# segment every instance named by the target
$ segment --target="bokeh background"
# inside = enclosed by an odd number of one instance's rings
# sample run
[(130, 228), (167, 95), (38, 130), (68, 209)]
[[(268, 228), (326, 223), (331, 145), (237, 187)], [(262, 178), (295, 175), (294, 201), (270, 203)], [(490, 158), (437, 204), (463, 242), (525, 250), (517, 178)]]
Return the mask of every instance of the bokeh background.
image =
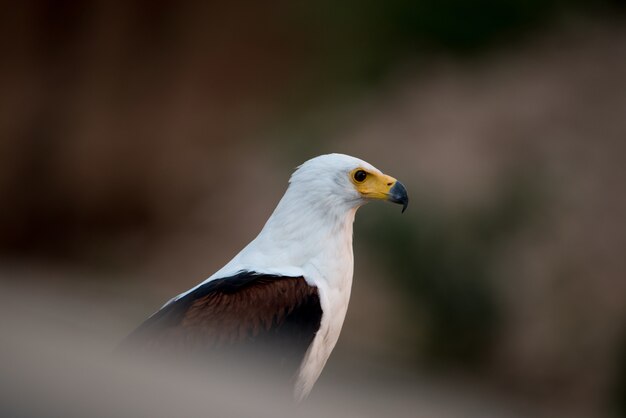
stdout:
[[(62, 370), (83, 370), (75, 360), (111, 350), (127, 333), (166, 300), (209, 276), (255, 236), (284, 192), (290, 172), (304, 160), (330, 151), (359, 156), (405, 183), (412, 205), (402, 217), (395, 205), (371, 204), (359, 211), (355, 226), (355, 277), (351, 304), (340, 341), (306, 407), (326, 403), (328, 416), (375, 416), (392, 411), (394, 416), (626, 416), (626, 17), (624, 4), (618, 1), (512, 0), (428, 0), (272, 2), (62, 1), (5, 2), (0, 9), (0, 222), (1, 363), (4, 411), (15, 416), (34, 416), (33, 401), (64, 411), (63, 395), (42, 397), (51, 386), (65, 385)], [(60, 370), (24, 371), (50, 357)], [(87, 382), (101, 381), (101, 369), (92, 369)], [(32, 403), (17, 401), (28, 392)], [(83, 356), (67, 354), (69, 345)]]

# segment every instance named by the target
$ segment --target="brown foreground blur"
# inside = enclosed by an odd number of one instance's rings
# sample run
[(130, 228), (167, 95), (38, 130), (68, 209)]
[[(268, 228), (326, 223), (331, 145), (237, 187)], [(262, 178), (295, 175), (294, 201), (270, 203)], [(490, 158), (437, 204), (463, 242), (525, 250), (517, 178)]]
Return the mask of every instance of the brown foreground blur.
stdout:
[[(506, 403), (476, 389), (466, 390), (450, 382), (424, 381), (412, 373), (394, 372), (375, 364), (361, 364), (371, 370), (364, 376), (358, 376), (358, 371), (348, 369), (348, 374), (338, 379), (324, 379), (309, 399), (298, 405), (277, 389), (272, 371), (248, 365), (243, 361), (233, 364), (196, 365), (189, 363), (164, 363), (162, 359), (131, 359), (114, 352), (117, 344), (116, 337), (127, 328), (123, 311), (129, 307), (120, 305), (120, 298), (112, 298), (113, 289), (99, 288), (99, 300), (95, 301), (86, 293), (45, 289), (4, 283), (0, 301), (0, 327), (5, 335), (10, 335), (0, 347), (0, 369), (2, 373), (0, 388), (0, 412), (7, 417), (136, 417), (140, 416), (153, 417), (317, 417), (321, 416), (370, 417), (390, 416), (399, 417), (493, 417), (545, 416), (539, 411), (522, 404)], [(16, 271), (5, 272), (9, 277), (16, 278)]]

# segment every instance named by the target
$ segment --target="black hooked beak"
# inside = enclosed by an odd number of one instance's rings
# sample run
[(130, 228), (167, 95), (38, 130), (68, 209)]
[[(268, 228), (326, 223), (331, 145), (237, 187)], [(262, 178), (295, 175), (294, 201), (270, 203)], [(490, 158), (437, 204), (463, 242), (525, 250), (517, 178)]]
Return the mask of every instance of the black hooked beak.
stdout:
[(393, 187), (389, 190), (388, 200), (394, 203), (402, 204), (403, 208), (401, 209), (403, 214), (408, 206), (409, 200), (406, 188), (404, 186), (401, 182), (397, 181), (396, 182)]

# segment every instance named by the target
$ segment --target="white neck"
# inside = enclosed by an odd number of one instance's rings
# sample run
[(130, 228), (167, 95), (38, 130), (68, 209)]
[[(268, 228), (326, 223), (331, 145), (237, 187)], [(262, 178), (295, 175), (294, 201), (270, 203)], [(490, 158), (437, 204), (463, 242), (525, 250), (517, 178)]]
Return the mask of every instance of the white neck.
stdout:
[(323, 198), (307, 195), (290, 187), (281, 200), (259, 235), (224, 268), (225, 272), (248, 269), (262, 273), (270, 273), (284, 275), (303, 276), (309, 284), (317, 287), (323, 313), (319, 329), (302, 362), (294, 390), (295, 398), (301, 399), (307, 396), (320, 374), (338, 339), (346, 315), (351, 290), (353, 271), (353, 258), (352, 239), (354, 218), (361, 201), (346, 201), (330, 193)]
[(309, 283), (320, 287), (321, 281), (325, 282), (331, 287), (342, 286), (348, 270), (351, 278), (353, 263), (352, 240), (354, 217), (360, 201), (346, 201), (330, 193), (321, 197), (319, 193), (308, 195), (300, 188), (290, 187), (283, 197), (257, 237), (234, 258), (225, 268), (249, 269), (261, 272), (275, 272), (282, 269), (285, 275), (295, 274), (296, 269), (300, 269)]

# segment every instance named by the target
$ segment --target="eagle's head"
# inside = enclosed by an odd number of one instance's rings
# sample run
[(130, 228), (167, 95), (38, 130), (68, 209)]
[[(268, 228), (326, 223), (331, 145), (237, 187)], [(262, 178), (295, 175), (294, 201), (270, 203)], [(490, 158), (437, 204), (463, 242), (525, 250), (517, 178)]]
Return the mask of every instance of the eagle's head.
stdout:
[(290, 191), (312, 200), (333, 202), (340, 201), (350, 206), (358, 207), (370, 200), (384, 200), (403, 205), (402, 213), (407, 208), (409, 199), (404, 185), (391, 176), (385, 174), (367, 162), (351, 156), (333, 153), (319, 156), (306, 161), (295, 171), (290, 180)]

